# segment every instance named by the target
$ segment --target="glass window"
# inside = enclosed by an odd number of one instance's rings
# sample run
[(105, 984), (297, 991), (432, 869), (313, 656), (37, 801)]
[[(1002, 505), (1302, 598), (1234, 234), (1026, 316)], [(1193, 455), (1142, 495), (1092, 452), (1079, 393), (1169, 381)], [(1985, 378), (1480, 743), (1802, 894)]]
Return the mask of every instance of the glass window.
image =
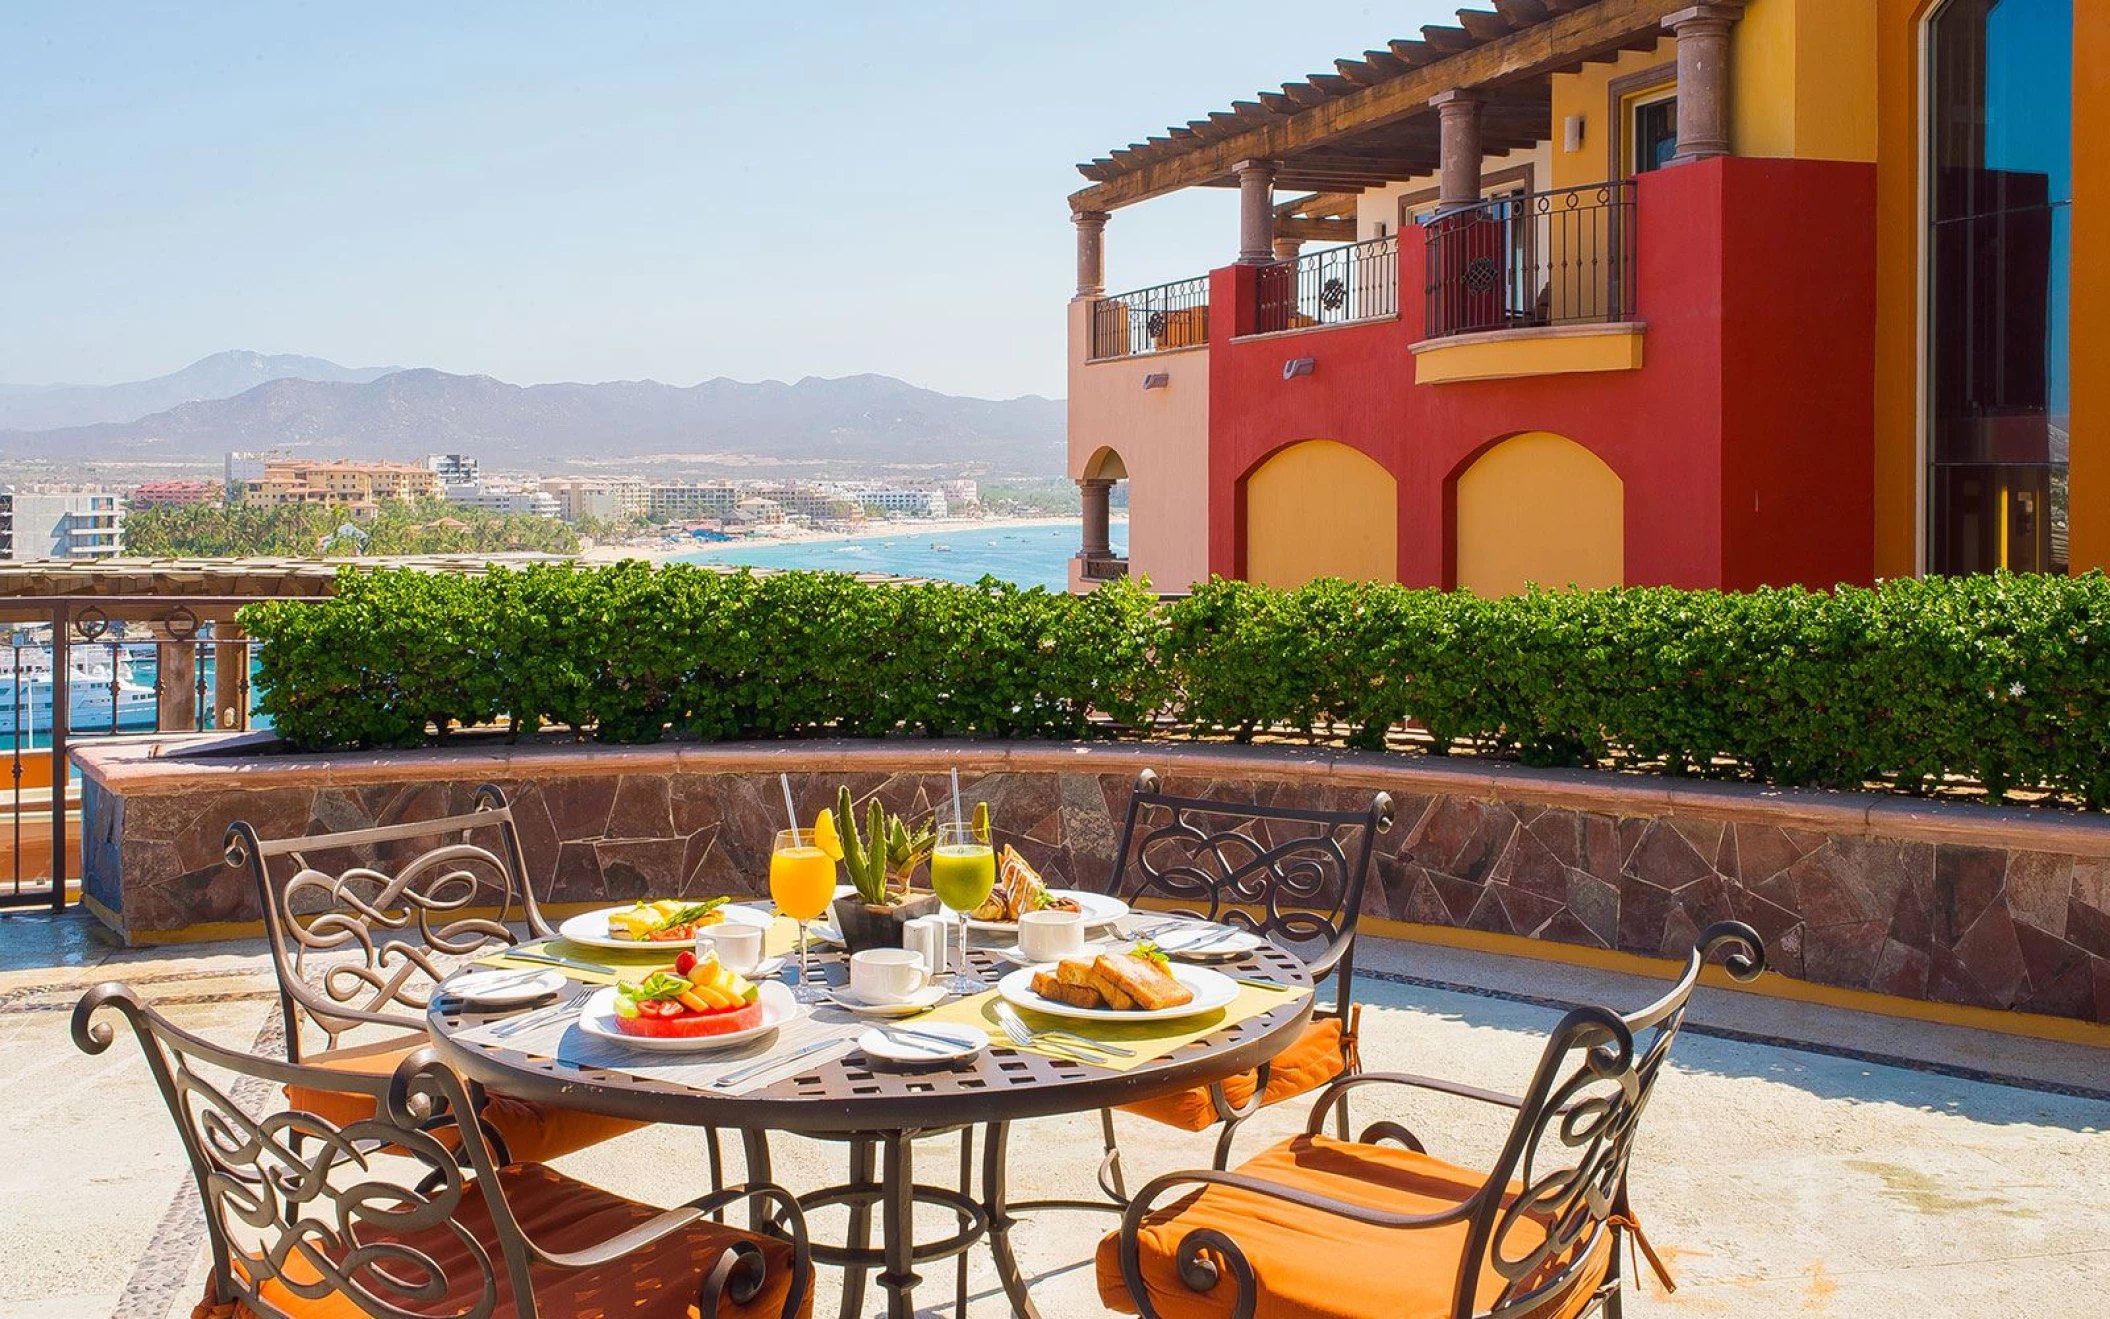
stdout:
[(2067, 571), (2067, 476), (2070, 422), (2068, 312), (2071, 255), (2073, 0), (1947, 0), (1929, 24), (1930, 79), (1927, 102), (1930, 172), (1928, 424), (1930, 572)]
[(1633, 174), (1640, 174), (1660, 169), (1668, 165), (1677, 152), (1677, 98), (1673, 96), (1634, 105), (1632, 111)]

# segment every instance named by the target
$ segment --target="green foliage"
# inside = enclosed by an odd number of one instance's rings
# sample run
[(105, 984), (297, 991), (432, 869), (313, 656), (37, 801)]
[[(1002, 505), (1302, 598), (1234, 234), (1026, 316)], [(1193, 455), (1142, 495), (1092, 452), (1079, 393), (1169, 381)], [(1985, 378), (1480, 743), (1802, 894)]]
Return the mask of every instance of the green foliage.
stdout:
[[(255, 506), (237, 505), (154, 506), (128, 512), (124, 527), (127, 553), (158, 557), (322, 556), (324, 542), (351, 517), (345, 509), (319, 505)], [(501, 514), (435, 500), (383, 502), (370, 520), (354, 522), (369, 538), (363, 547), (335, 544), (327, 553), (379, 555), (464, 554), (530, 551), (575, 553), (579, 536), (557, 520), (526, 514)]]
[(517, 731), (562, 724), (607, 741), (648, 742), (673, 731), (706, 740), (831, 734), (1073, 738), (1146, 732), (1166, 720), (1205, 735), (1294, 731), (1376, 749), (1403, 723), (1426, 729), (1440, 754), (1461, 747), (1555, 767), (1620, 764), (1670, 773), (1850, 789), (1881, 778), (1917, 792), (1950, 777), (1977, 780), (1996, 798), (2020, 787), (2060, 790), (2098, 807), (2110, 802), (2110, 579), (2002, 575), (1903, 581), (1821, 594), (1793, 587), (1737, 594), (1657, 588), (1531, 594), (1505, 599), (1324, 580), (1290, 592), (1218, 580), (1169, 605), (1122, 581), (1081, 598), (1003, 585), (868, 586), (835, 574), (723, 574), (688, 565), (549, 566), (464, 578), (347, 571), (333, 600), (251, 605), (241, 622), (263, 642), (263, 708), (299, 747), (417, 745), (433, 730), (509, 718)]

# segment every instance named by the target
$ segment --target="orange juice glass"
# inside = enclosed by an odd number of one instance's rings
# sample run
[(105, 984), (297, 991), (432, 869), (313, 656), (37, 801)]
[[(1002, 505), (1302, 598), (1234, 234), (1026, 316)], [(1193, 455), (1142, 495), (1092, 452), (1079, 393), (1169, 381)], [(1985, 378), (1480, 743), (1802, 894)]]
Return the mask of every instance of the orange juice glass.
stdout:
[(797, 1002), (818, 1002), (827, 999), (827, 989), (813, 978), (808, 951), (808, 923), (828, 910), (836, 887), (835, 861), (816, 844), (809, 832), (787, 830), (777, 832), (770, 864), (770, 894), (779, 911), (799, 923), (799, 978), (793, 994)]

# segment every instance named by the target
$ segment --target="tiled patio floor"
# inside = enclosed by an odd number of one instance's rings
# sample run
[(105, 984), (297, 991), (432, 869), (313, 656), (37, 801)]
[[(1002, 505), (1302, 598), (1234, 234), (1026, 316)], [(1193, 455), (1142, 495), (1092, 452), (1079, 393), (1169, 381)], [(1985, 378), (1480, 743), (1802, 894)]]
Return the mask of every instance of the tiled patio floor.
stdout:
[[(1860, 1318), (2099, 1313), (2110, 1284), (2110, 1054), (1703, 990), (1649, 1115), (1634, 1170), (1635, 1201), (1682, 1286), (1671, 1298), (1647, 1284), (1630, 1294), (1629, 1315), (1834, 1315)], [(179, 1149), (135, 1049), (121, 1046), (94, 1060), (76, 1054), (66, 1034), (67, 1012), (87, 984), (126, 978), (187, 1026), (226, 1041), (253, 1042), (275, 1013), (267, 961), (256, 943), (155, 951), (108, 948), (84, 917), (0, 916), (0, 1066), (16, 1116), (0, 1137), (0, 1319), (154, 1319), (186, 1315), (200, 1291), (201, 1231)], [(1627, 1009), (1653, 996), (1655, 986), (1623, 977), (1400, 943), (1367, 943), (1365, 1055), (1373, 1069), (1425, 1071), (1511, 1091), (1522, 1085), (1560, 1003), (1594, 998)], [(563, 1161), (567, 1171), (644, 1198), (677, 1203), (701, 1185), (700, 1136), (679, 1130), (638, 1133)], [(1048, 1317), (1101, 1315), (1087, 1262), (1104, 1222), (1072, 1213), (1028, 1221), (1018, 1239)], [(1097, 1126), (1088, 1118), (1035, 1124), (1013, 1134), (1013, 1189), (1020, 1196), (1084, 1193)], [(1468, 1162), (1486, 1157), (1502, 1134), (1490, 1115), (1458, 1101), (1366, 1102), (1357, 1120), (1395, 1115), (1435, 1138), (1431, 1151)], [(1131, 1164), (1151, 1172), (1205, 1161), (1205, 1141), (1127, 1122)], [(840, 1149), (785, 1140), (778, 1175), (796, 1187), (840, 1177)], [(1005, 1312), (990, 1269), (971, 1275), (974, 1315)], [(1300, 1113), (1271, 1112), (1244, 1141), (1251, 1150), (1297, 1126)], [(952, 1275), (931, 1269), (922, 1296), (935, 1314), (951, 1313)], [(931, 1150), (938, 1177), (954, 1165), (951, 1141)], [(825, 1280), (818, 1313), (834, 1313), (835, 1293)]]

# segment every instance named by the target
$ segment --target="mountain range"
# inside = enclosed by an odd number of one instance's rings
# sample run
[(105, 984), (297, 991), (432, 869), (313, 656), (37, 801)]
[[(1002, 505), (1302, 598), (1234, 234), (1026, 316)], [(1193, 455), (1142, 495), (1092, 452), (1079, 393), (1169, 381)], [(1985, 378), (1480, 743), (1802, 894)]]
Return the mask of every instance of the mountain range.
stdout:
[[(666, 467), (765, 469), (787, 464), (826, 469), (929, 466), (1023, 475), (1055, 475), (1064, 469), (1065, 410), (1061, 401), (1032, 396), (995, 401), (941, 394), (880, 374), (751, 383), (720, 378), (684, 388), (649, 380), (519, 386), (482, 375), (458, 375), (425, 368), (345, 368), (317, 359), (223, 352), (159, 380), (101, 387), (0, 387), (0, 456), (216, 462), (229, 450), (287, 450), (304, 456), (412, 459), (434, 452), (470, 452), (494, 470), (551, 469), (593, 461), (660, 458)], [(139, 400), (173, 399), (152, 410), (121, 416)]]

